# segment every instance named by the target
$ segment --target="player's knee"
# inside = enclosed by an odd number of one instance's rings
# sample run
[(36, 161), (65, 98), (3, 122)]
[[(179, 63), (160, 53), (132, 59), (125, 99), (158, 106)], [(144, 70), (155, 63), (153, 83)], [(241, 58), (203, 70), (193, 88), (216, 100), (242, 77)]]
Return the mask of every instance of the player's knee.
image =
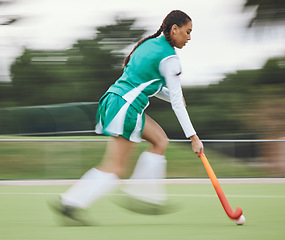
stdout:
[(166, 137), (163, 137), (158, 141), (156, 146), (160, 149), (160, 151), (164, 153), (167, 148), (169, 141), (170, 140)]

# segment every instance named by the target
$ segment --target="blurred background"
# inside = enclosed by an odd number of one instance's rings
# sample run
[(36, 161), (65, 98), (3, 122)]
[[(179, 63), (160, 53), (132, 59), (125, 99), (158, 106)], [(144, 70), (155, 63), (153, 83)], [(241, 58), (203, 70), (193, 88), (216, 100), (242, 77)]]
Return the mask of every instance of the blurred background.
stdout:
[[(285, 177), (285, 23), (285, 2), (278, 0), (202, 0), (155, 1), (108, 0), (101, 2), (90, 0), (73, 1), (67, 0), (0, 0), (0, 139), (5, 139), (14, 137), (39, 135), (38, 139), (43, 139), (45, 135), (56, 137), (65, 136), (95, 138), (93, 131), (98, 100), (107, 89), (122, 74), (122, 64), (125, 57), (140, 39), (157, 31), (167, 13), (174, 9), (181, 9), (190, 15), (193, 21), (192, 39), (186, 47), (177, 51), (183, 70), (181, 78), (184, 94), (191, 119), (201, 139), (218, 141), (204, 143), (219, 176), (232, 177)], [(0, 178), (71, 178), (78, 177), (93, 164), (99, 162), (106, 143), (90, 142), (4, 142), (0, 143)], [(191, 150), (188, 143), (171, 143), (167, 155), (169, 162), (169, 177), (205, 177), (201, 164), (198, 160), (192, 162), (192, 167), (188, 167)], [(171, 139), (185, 139), (184, 135), (169, 104), (153, 98), (147, 112), (151, 116), (162, 126)], [(142, 149), (138, 149), (134, 154), (134, 159)], [(236, 142), (227, 142), (218, 140), (237, 140)], [(274, 142), (264, 141), (269, 139), (274, 139)]]

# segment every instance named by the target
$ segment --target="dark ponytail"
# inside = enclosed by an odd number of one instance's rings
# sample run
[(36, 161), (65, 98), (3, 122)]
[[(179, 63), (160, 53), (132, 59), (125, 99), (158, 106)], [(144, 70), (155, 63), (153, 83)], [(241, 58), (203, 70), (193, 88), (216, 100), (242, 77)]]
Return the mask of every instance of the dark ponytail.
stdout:
[(156, 38), (157, 37), (161, 35), (159, 34), (161, 34), (163, 30), (162, 26), (161, 26), (158, 31), (154, 34), (147, 37), (139, 41), (137, 44), (128, 56), (125, 58), (123, 66), (124, 68), (127, 65), (133, 52), (135, 51), (137, 47), (147, 40), (152, 38)]
[(162, 31), (163, 32), (167, 41), (173, 46), (173, 44), (172, 40), (170, 36), (170, 31), (173, 25), (175, 24), (180, 27), (185, 24), (189, 21), (192, 21), (190, 17), (185, 13), (179, 10), (172, 10), (165, 18), (162, 24), (156, 33), (145, 38), (138, 42), (137, 44), (131, 52), (125, 59), (123, 65), (124, 68), (128, 63), (132, 54), (136, 49), (137, 47), (147, 40), (153, 38), (155, 38), (161, 35)]

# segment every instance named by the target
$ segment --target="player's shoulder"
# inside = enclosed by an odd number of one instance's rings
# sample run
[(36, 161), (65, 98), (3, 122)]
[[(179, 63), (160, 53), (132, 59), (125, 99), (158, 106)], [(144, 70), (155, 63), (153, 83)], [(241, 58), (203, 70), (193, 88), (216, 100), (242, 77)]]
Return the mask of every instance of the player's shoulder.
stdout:
[(144, 43), (142, 44), (142, 48), (141, 50), (145, 51), (143, 52), (152, 55), (150, 56), (155, 56), (160, 58), (161, 59), (162, 59), (168, 56), (175, 55), (176, 55), (174, 48), (173, 48), (165, 38), (164, 36), (161, 36), (157, 38), (152, 38), (148, 40)]
[(170, 71), (175, 73), (175, 75), (179, 75), (181, 72), (182, 71), (179, 59), (177, 55), (171, 55), (166, 57), (161, 60), (159, 65), (159, 69), (162, 75), (164, 76), (166, 72), (170, 72)]
[(166, 39), (165, 36), (158, 36), (160, 37), (152, 38), (151, 38), (145, 41), (142, 45), (143, 46), (147, 47), (152, 46), (157, 48), (161, 48), (168, 49), (174, 52), (176, 51), (174, 49)]

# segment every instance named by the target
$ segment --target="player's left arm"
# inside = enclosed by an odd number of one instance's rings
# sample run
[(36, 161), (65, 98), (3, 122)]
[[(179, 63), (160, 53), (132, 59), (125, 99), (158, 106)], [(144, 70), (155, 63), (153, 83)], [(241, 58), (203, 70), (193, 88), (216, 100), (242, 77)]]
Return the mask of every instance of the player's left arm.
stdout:
[(159, 92), (154, 96), (165, 101), (170, 102), (170, 100), (169, 91), (167, 87), (163, 87), (160, 92)]
[(160, 73), (164, 76), (167, 86), (168, 86), (170, 102), (172, 106), (172, 108), (175, 113), (182, 128), (184, 132), (186, 137), (191, 139), (193, 151), (198, 154), (203, 153), (203, 145), (196, 133), (196, 132), (192, 124), (188, 113), (186, 109), (186, 104), (182, 92), (181, 82), (179, 76), (181, 72), (181, 68), (180, 65), (179, 60), (175, 55), (161, 62), (160, 67)]

